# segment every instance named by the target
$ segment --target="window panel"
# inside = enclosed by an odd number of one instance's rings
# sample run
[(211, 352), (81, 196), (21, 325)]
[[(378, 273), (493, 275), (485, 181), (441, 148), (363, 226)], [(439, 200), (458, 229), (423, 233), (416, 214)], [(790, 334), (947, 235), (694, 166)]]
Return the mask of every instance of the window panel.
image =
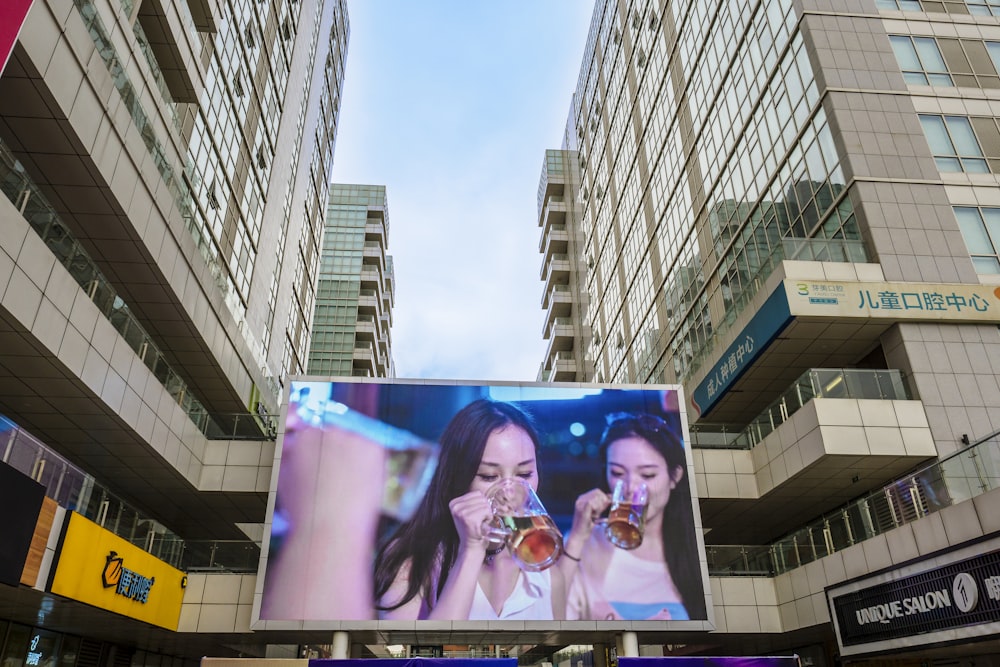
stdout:
[(912, 37), (913, 44), (919, 57), (919, 61), (922, 65), (922, 69), (929, 72), (947, 72), (949, 71), (936, 42), (933, 38), (925, 37)]
[(957, 150), (957, 154), (963, 156), (982, 156), (982, 153), (968, 118), (957, 116), (946, 116), (945, 119), (949, 133)]
[(1000, 208), (987, 208), (982, 210), (986, 228), (988, 233), (993, 240), (994, 249), (1000, 250)]
[(944, 119), (939, 116), (920, 115), (920, 119), (931, 150), (935, 155), (951, 155), (955, 154), (955, 149), (945, 127)]
[(989, 41), (985, 43), (990, 57), (996, 70), (1000, 73), (1000, 42), (991, 42)]
[(909, 37), (893, 35), (890, 40), (898, 62), (901, 68), (905, 71), (915, 71), (923, 69), (913, 44)]
[(878, 9), (889, 10), (903, 10), (920, 11), (921, 8), (918, 0), (876, 0), (876, 6)]
[(973, 264), (978, 274), (1000, 274), (1000, 261), (995, 257), (973, 257)]
[(996, 0), (966, 0), (968, 12), (974, 15), (989, 16), (1000, 16), (1000, 3)]
[(985, 159), (978, 140), (968, 117), (962, 116), (947, 116), (919, 115), (929, 145), (941, 172), (991, 173), (988, 164)]
[(991, 243), (982, 218), (978, 209), (969, 207), (955, 207), (955, 214), (967, 246), (971, 254), (992, 254), (994, 250)]
[[(908, 84), (948, 86), (954, 85), (948, 67), (937, 42), (933, 38), (892, 35), (890, 40), (905, 80)], [(961, 48), (956, 40), (950, 40), (956, 47), (961, 55)], [(959, 68), (958, 71), (966, 71), (970, 68), (966, 65)], [(958, 61), (966, 62), (963, 55)]]
[(1000, 272), (1000, 208), (953, 207), (954, 212), (977, 273), (982, 274), (996, 274)]

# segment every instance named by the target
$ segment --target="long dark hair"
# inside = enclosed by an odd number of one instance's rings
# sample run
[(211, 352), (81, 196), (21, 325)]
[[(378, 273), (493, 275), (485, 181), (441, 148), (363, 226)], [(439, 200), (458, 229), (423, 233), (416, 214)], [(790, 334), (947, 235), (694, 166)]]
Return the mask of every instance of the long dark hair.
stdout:
[[(399, 528), (394, 536), (378, 550), (375, 562), (375, 600), (377, 609), (386, 610), (396, 609), (420, 594), (429, 602), (431, 589), (436, 575), (437, 587), (435, 598), (440, 595), (458, 551), (458, 536), (449, 507), (451, 500), (468, 492), (480, 464), (487, 440), (493, 432), (512, 425), (526, 431), (538, 451), (539, 439), (531, 418), (519, 408), (509, 403), (481, 399), (468, 404), (451, 419), (440, 439), (440, 456), (438, 466), (425, 495), (413, 516)], [(410, 565), (406, 593), (399, 599), (386, 604), (379, 604), (408, 560)]]
[(662, 530), (663, 555), (673, 581), (679, 592), (690, 619), (707, 619), (703, 585), (696, 541), (690, 485), (683, 444), (678, 430), (659, 417), (647, 414), (620, 413), (609, 417), (609, 423), (601, 438), (601, 447), (606, 464), (608, 447), (616, 441), (630, 437), (638, 437), (649, 442), (667, 463), (668, 473), (672, 478), (677, 467), (681, 467), (684, 473), (673, 489), (663, 515)]

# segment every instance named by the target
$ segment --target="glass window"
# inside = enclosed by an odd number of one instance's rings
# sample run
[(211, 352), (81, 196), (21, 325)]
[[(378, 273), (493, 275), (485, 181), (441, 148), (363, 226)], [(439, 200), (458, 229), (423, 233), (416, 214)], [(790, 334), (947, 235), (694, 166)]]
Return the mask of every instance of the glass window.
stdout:
[(968, 117), (962, 116), (923, 115), (919, 115), (930, 149), (941, 172), (989, 173), (989, 169)]
[(988, 16), (1000, 16), (1000, 0), (965, 0), (970, 14)]
[(952, 86), (953, 82), (938, 46), (934, 38), (924, 37), (916, 37), (893, 35), (890, 40), (905, 80), (908, 84), (925, 85)]
[(877, 9), (912, 11), (921, 11), (922, 9), (919, 0), (876, 0)]
[(954, 211), (977, 272), (981, 274), (1000, 274), (1000, 208), (954, 207)]
[(994, 66), (1000, 74), (1000, 42), (995, 42), (987, 41), (985, 44)]
[(27, 655), (31, 637), (31, 628), (22, 625), (12, 624), (9, 630), (2, 654), (2, 664), (6, 667), (24, 667), (27, 660)]

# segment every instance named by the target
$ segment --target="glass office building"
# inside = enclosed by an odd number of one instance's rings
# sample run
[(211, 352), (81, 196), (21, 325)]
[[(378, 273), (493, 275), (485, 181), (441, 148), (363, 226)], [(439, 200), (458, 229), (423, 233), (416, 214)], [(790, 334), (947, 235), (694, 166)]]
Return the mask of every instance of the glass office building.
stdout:
[[(407, 654), (516, 654), (523, 664), (604, 665), (615, 643), (626, 653), (731, 655), (798, 654), (812, 666), (889, 660), (989, 664), (999, 650), (1000, 360), (1000, 230), (1000, 111), (997, 7), (982, 0), (870, 0), (598, 0), (562, 145), (545, 153), (538, 197), (547, 352), (540, 367), (541, 380), (680, 384), (687, 407), (692, 482), (704, 537), (710, 631), (643, 622), (627, 637), (615, 623), (562, 627), (559, 621), (467, 629), (409, 623), (397, 632), (378, 625), (332, 637), (336, 622), (271, 629), (253, 613), (280, 419), (275, 419), (284, 377), (306, 371), (324, 335), (310, 321), (354, 326), (350, 371), (379, 373), (380, 332), (394, 297), (384, 189), (336, 185), (342, 209), (332, 217), (326, 203), (349, 24), (341, 0), (181, 0), (34, 0), (0, 81), (0, 437), (5, 515), (0, 542), (30, 544), (23, 568), (0, 567), (0, 655), (13, 665), (187, 665), (204, 656), (301, 657), (334, 640), (355, 655), (388, 655), (401, 637)], [(115, 563), (131, 580), (170, 588), (176, 601), (171, 621), (98, 605), (95, 596), (137, 594), (114, 583)], [(52, 578), (88, 556), (98, 563), (78, 577), (98, 590), (74, 597), (54, 590)], [(325, 224), (346, 228), (326, 235), (331, 268), (359, 270), (360, 280), (323, 282)], [(119, 542), (83, 550), (79, 516)], [(44, 487), (9, 500), (15, 474)]]
[[(185, 571), (256, 566), (275, 442), (275, 426), (284, 377), (305, 371), (350, 25), (345, 0), (70, 0), (12, 0), (4, 6), (0, 91), (0, 335), (0, 460), (43, 485), (53, 505), (47, 510), (55, 547), (62, 515), (73, 509), (116, 536)], [(207, 632), (235, 632), (238, 599), (219, 613), (185, 616), (179, 633), (52, 594), (38, 569), (28, 583), (0, 584), (0, 650), (9, 664), (121, 664), (191, 660), (199, 654), (230, 654)], [(0, 542), (12, 545), (11, 521), (3, 521)]]
[[(561, 148), (546, 152), (539, 188), (545, 351), (540, 380), (681, 383), (686, 391), (710, 574), (714, 575), (717, 634), (705, 642), (721, 653), (747, 644), (725, 640), (727, 633), (751, 634), (774, 649), (801, 651), (819, 664), (832, 664), (836, 653), (858, 660), (870, 654), (986, 655), (994, 651), (972, 621), (952, 635), (915, 638), (901, 629), (874, 643), (830, 621), (840, 588), (864, 589), (871, 573), (932, 569), (930, 562), (972, 547), (999, 528), (980, 512), (1000, 501), (990, 482), (968, 486), (969, 456), (995, 471), (1000, 423), (1000, 262), (1000, 183), (996, 178), (1000, 107), (1000, 10), (990, 2), (772, 0), (765, 2), (598, 0)], [(947, 640), (961, 645), (929, 650)]]
[(394, 281), (392, 257), (386, 253), (389, 230), (388, 203), (384, 186), (332, 184), (328, 205), (319, 270), (316, 302), (307, 372), (311, 375), (330, 376), (393, 377), (395, 373), (391, 353), (391, 331), (394, 296)]

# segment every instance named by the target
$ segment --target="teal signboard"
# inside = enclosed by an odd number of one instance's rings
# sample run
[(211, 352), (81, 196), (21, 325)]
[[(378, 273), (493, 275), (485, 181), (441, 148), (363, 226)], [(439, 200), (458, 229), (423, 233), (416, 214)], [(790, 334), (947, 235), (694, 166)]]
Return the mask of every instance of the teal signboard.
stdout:
[(692, 394), (691, 403), (698, 416), (705, 414), (715, 405), (733, 384), (792, 320), (785, 291), (780, 285), (726, 350)]

